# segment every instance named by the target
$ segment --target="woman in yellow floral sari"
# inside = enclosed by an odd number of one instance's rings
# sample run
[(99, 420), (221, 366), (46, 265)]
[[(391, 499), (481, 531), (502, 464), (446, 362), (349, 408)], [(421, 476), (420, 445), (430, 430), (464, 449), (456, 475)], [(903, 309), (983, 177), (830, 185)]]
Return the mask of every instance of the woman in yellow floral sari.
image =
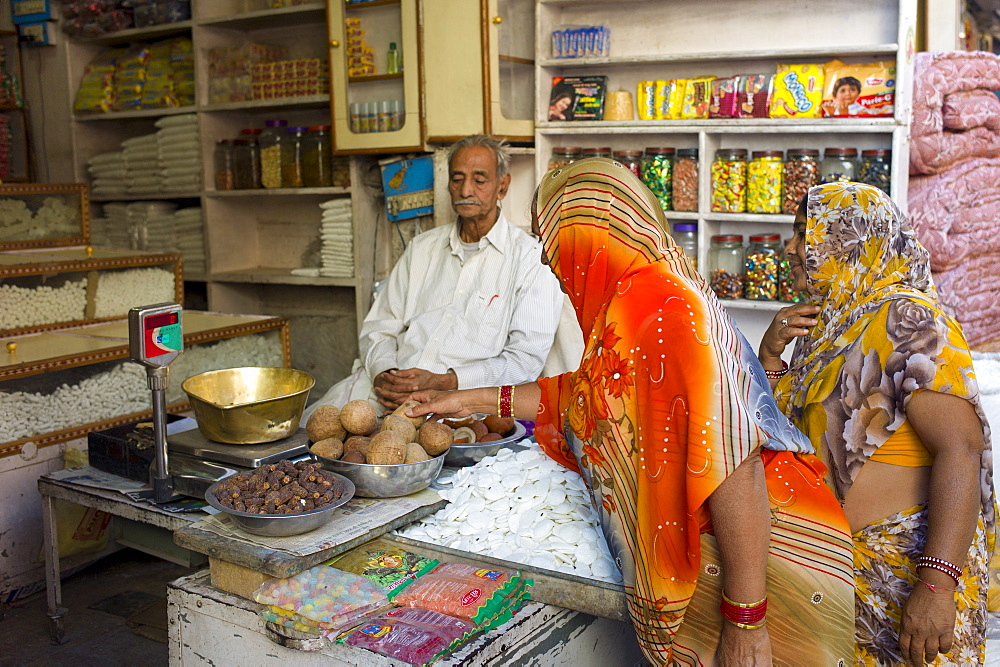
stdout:
[[(416, 393), (413, 397), (424, 403), (410, 414), (504, 412), (535, 421), (537, 441), (550, 456), (584, 475), (611, 551), (623, 575), (629, 611), (644, 655), (656, 664), (770, 664), (847, 665), (852, 658), (853, 597), (849, 536), (843, 515), (822, 479), (826, 471), (803, 436), (779, 413), (758, 360), (705, 283), (664, 230), (667, 224), (655, 198), (627, 168), (608, 159), (587, 159), (544, 175), (534, 204), (534, 230), (542, 239), (542, 256), (568, 293), (585, 336), (585, 351), (578, 371), (516, 387)], [(767, 595), (766, 624), (736, 622), (723, 610), (728, 603), (753, 605)]]
[(995, 522), (989, 428), (983, 413), (968, 347), (958, 323), (940, 309), (932, 282), (928, 254), (890, 198), (876, 187), (844, 182), (813, 187), (800, 207), (788, 253), (797, 288), (811, 293), (810, 303), (781, 309), (762, 339), (759, 354), (763, 367), (781, 374), (781, 353), (789, 342), (797, 340), (790, 367), (780, 380), (772, 380), (779, 407), (807, 434), (830, 468), (830, 484), (843, 505), (852, 530), (857, 598), (857, 659), (860, 664), (980, 664), (984, 661), (987, 591), (987, 566), (993, 546)]

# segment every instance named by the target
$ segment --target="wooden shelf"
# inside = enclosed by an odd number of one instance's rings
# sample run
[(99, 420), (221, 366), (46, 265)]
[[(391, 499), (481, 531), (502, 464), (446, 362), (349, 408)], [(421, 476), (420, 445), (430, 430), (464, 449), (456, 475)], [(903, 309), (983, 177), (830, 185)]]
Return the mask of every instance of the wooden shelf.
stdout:
[(112, 112), (89, 114), (73, 114), (73, 120), (79, 122), (95, 122), (144, 118), (158, 118), (164, 116), (189, 114), (197, 112), (197, 107), (193, 106), (177, 107), (142, 109), (141, 110)]
[(98, 46), (111, 46), (127, 44), (133, 42), (150, 40), (188, 33), (190, 32), (194, 22), (190, 20), (129, 29), (89, 38), (72, 38), (76, 42), (82, 44), (90, 44)]
[(299, 276), (290, 273), (291, 269), (285, 268), (258, 267), (241, 271), (223, 272), (213, 272), (210, 277), (211, 281), (222, 282), (264, 284), (277, 284), (323, 286), (347, 287), (354, 288), (358, 281), (354, 278)]
[(257, 109), (264, 110), (268, 109), (311, 108), (323, 108), (328, 106), (330, 102), (330, 94), (285, 98), (276, 98), (207, 104), (198, 106), (198, 111), (211, 112), (242, 111)]
[(348, 77), (348, 83), (360, 83), (393, 80), (402, 80), (404, 75), (401, 71), (400, 73), (390, 74), (382, 74), (359, 76)]
[(541, 58), (538, 62), (541, 67), (590, 68), (613, 66), (617, 67), (680, 63), (703, 63), (742, 61), (807, 61), (852, 56), (896, 56), (898, 45), (893, 43), (833, 48), (829, 47), (806, 49), (799, 48), (737, 51), (720, 51), (651, 55), (563, 58)]
[(207, 190), (204, 196), (215, 198), (281, 196), (310, 196), (351, 195), (351, 188), (333, 187), (319, 187), (317, 188), (291, 188), (223, 190)]
[(325, 22), (325, 4), (320, 1), (307, 4), (277, 9), (270, 9), (225, 16), (202, 18), (196, 21), (198, 26), (246, 31), (265, 29), (292, 27), (317, 22)]
[(899, 126), (892, 116), (866, 119), (859, 118), (831, 119), (767, 119), (745, 118), (695, 119), (651, 121), (644, 120), (624, 121), (540, 121), (536, 123), (536, 132), (541, 135), (586, 135), (619, 133), (642, 134), (695, 134), (703, 131), (708, 132), (737, 134), (744, 133), (762, 134), (771, 132), (784, 134), (793, 133), (891, 133)]
[(717, 222), (754, 223), (767, 223), (789, 225), (793, 223), (795, 216), (788, 214), (771, 214), (707, 212), (703, 214), (692, 214), (707, 221)]
[(97, 197), (91, 196), (90, 201), (96, 203), (103, 203), (125, 201), (151, 201), (166, 200), (189, 199), (198, 199), (202, 196), (200, 190), (195, 192), (174, 194), (136, 195)]

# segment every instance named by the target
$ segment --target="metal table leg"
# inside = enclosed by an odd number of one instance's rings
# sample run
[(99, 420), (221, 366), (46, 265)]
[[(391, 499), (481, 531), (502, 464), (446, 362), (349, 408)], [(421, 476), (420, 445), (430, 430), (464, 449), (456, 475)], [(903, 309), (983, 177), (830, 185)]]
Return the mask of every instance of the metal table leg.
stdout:
[(47, 601), (47, 614), (51, 622), (52, 643), (58, 645), (66, 642), (63, 619), (69, 610), (61, 606), (61, 582), (58, 538), (55, 511), (56, 498), (42, 494), (42, 504), (43, 534), (44, 541)]

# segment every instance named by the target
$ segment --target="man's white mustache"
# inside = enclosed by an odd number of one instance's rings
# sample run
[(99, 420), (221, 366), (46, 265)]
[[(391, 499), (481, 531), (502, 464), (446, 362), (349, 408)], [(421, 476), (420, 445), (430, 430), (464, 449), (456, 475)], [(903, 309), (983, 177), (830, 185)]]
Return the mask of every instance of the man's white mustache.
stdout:
[(460, 200), (453, 205), (476, 205), (478, 206), (482, 204), (477, 200)]

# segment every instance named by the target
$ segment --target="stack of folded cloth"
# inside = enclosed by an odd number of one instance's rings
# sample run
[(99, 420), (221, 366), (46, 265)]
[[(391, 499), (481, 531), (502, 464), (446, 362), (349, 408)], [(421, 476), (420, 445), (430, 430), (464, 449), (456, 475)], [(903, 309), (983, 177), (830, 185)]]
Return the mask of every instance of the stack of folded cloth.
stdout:
[(351, 199), (343, 198), (329, 201), (319, 205), (323, 211), (320, 230), (321, 247), (320, 252), (320, 275), (330, 277), (342, 277), (349, 278), (354, 276), (354, 262)]
[(193, 114), (175, 116), (167, 116), (156, 121), (157, 131), (155, 135), (157, 144), (158, 166), (161, 170), (162, 180), (160, 193), (165, 194), (184, 194), (198, 191), (201, 187), (201, 173), (200, 142), (197, 121), (197, 117)]

